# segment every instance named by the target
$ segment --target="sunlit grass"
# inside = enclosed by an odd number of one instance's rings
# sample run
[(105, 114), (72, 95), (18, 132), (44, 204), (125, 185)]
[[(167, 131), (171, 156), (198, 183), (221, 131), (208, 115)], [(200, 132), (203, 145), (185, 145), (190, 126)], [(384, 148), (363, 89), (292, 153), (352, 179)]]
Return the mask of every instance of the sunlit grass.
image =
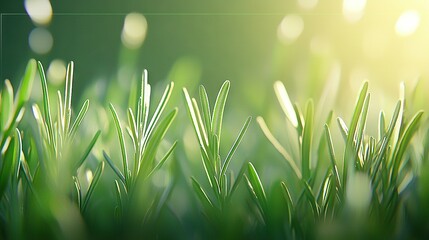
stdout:
[[(351, 116), (338, 118), (332, 109), (317, 109), (324, 106), (308, 100), (303, 108), (290, 97), (284, 83), (275, 81), (273, 91), (280, 105), (278, 115), (286, 118), (285, 127), (294, 130), (286, 137), (288, 144), (283, 143), (283, 129), (273, 129), (262, 116), (256, 117), (259, 128), (253, 128), (249, 116), (240, 129), (231, 129), (230, 122), (224, 122), (224, 116), (236, 114), (233, 109), (226, 108), (231, 85), (229, 81), (223, 82), (212, 105), (205, 86), (200, 86), (198, 100), (191, 97), (187, 89), (183, 88), (185, 109), (179, 109), (188, 113), (190, 122), (174, 123), (179, 108), (168, 109), (170, 98), (175, 90), (173, 82), (169, 82), (155, 104), (153, 100), (158, 94), (148, 82), (148, 72), (144, 71), (136, 89), (131, 89), (129, 105), (123, 111), (124, 106), (110, 103), (103, 110), (110, 114), (111, 132), (99, 130), (99, 126), (85, 126), (85, 116), (92, 110), (87, 99), (75, 113), (72, 102), (73, 86), (73, 61), (69, 64), (66, 71), (64, 92), (58, 91), (54, 105), (42, 64), (31, 59), (16, 94), (8, 79), (4, 83), (0, 100), (1, 111), (0, 208), (2, 222), (1, 235), (6, 238), (27, 238), (36, 237), (59, 238), (127, 237), (132, 238), (137, 236), (189, 238), (193, 236), (223, 238), (289, 238), (296, 239), (322, 237), (388, 237), (421, 236), (425, 228), (411, 225), (416, 221), (426, 222), (427, 212), (415, 213), (413, 208), (426, 208), (425, 196), (427, 155), (429, 143), (425, 134), (427, 122), (422, 111), (411, 112), (404, 84), (400, 86), (400, 97), (393, 109), (380, 113), (376, 123), (370, 122), (371, 90), (369, 82), (364, 82), (357, 97)], [(286, 164), (284, 174), (269, 176), (277, 181), (269, 185), (264, 179), (266, 167), (275, 164), (272, 158), (258, 160), (254, 157), (242, 158), (240, 145), (249, 131), (260, 132), (267, 136), (257, 141), (271, 143), (267, 151), (278, 151)], [(185, 154), (182, 133), (179, 129), (189, 125), (193, 128), (201, 159), (201, 166), (186, 172), (185, 167), (195, 160)], [(38, 67), (43, 95), (42, 103), (33, 103), (33, 118), (22, 118)], [(173, 173), (173, 180), (166, 184), (157, 184), (169, 171)], [(367, 130), (367, 124), (378, 125), (377, 134), (371, 136)], [(80, 137), (87, 128), (96, 132), (89, 140)], [(178, 141), (170, 142), (169, 130), (175, 130)], [(225, 148), (224, 143), (232, 136), (231, 147)], [(186, 209), (174, 209), (176, 200)], [(185, 228), (195, 222), (200, 222), (195, 229)], [(327, 90), (320, 101), (328, 102)], [(254, 155), (259, 151), (242, 147)], [(236, 172), (231, 169), (231, 165), (240, 166)], [(413, 141), (423, 137), (426, 141)], [(174, 231), (167, 228), (175, 225)], [(336, 90), (338, 86), (330, 84)]]

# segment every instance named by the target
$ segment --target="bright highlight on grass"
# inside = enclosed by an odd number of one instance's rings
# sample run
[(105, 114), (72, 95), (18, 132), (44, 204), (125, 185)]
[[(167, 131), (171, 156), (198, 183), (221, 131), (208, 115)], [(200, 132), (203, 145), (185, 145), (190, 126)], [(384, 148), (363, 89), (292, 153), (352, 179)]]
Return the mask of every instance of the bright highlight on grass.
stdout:
[(414, 10), (409, 10), (402, 13), (396, 22), (395, 26), (395, 30), (398, 35), (401, 36), (409, 36), (413, 34), (417, 29), (419, 27), (420, 21), (420, 16), (418, 12)]

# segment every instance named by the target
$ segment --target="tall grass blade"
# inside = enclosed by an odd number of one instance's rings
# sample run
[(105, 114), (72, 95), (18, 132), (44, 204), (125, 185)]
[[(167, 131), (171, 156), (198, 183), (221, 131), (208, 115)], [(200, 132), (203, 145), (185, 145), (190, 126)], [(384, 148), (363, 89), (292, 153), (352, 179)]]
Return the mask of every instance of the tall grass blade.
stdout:
[(248, 185), (259, 205), (263, 214), (266, 214), (268, 209), (268, 205), (266, 195), (261, 181), (257, 172), (252, 163), (248, 162), (248, 175), (247, 182), (248, 180)]
[(85, 150), (81, 158), (80, 159), (76, 164), (75, 168), (76, 170), (82, 165), (85, 160), (89, 155), (94, 146), (98, 139), (101, 133), (101, 130), (98, 130)]
[(114, 122), (117, 132), (120, 144), (120, 146), (122, 157), (123, 169), (124, 171), (125, 183), (126, 181), (128, 186), (129, 171), (128, 162), (127, 158), (125, 142), (123, 132), (120, 124), (118, 115), (113, 105), (109, 103), (109, 107), (114, 120)]
[(243, 137), (246, 132), (248, 128), (252, 118), (250, 117), (248, 117), (241, 130), (240, 131), (238, 136), (232, 146), (226, 157), (221, 170), (221, 175), (223, 175), (225, 174), (233, 155), (241, 142)]
[(25, 102), (27, 102), (30, 96), (35, 75), (37, 67), (36, 61), (34, 59), (30, 59), (26, 67), (25, 73), (21, 81), (21, 83), (19, 87), (17, 93), (16, 104), (16, 110), (19, 111), (23, 106)]
[(74, 136), (77, 130), (81, 124), (89, 108), (89, 100), (87, 99), (82, 106), (75, 120), (70, 129), (69, 134), (72, 138)]
[(230, 86), (230, 82), (229, 81), (225, 81), (221, 87), (220, 91), (219, 92), (215, 103), (213, 112), (211, 129), (213, 134), (217, 136), (219, 141), (221, 138), (221, 134), (222, 124), (224, 109), (229, 90)]
[(274, 87), (275, 93), (282, 108), (286, 116), (293, 126), (296, 128), (298, 127), (298, 120), (292, 103), (285, 88), (285, 87), (282, 82), (278, 81), (274, 82)]
[(256, 120), (264, 134), (271, 143), (276, 149), (284, 158), (286, 161), (290, 166), (298, 178), (301, 179), (301, 172), (298, 167), (297, 165), (290, 155), (286, 150), (278, 141), (273, 135), (267, 126), (263, 118), (259, 116), (258, 116)]
[(112, 169), (114, 172), (119, 178), (124, 185), (126, 185), (126, 180), (124, 176), (120, 171), (115, 165), (111, 159), (107, 154), (107, 153), (103, 151), (103, 155), (106, 161)]
[(361, 115), (365, 99), (366, 99), (367, 95), (368, 86), (368, 82), (365, 82), (360, 92), (354, 112), (352, 118), (347, 137), (347, 140), (344, 154), (343, 177), (343, 186), (347, 185), (346, 184), (347, 179), (347, 175), (349, 163), (354, 163), (355, 161), (355, 155), (356, 153), (354, 149), (354, 140), (358, 123), (359, 120)]
[(311, 100), (307, 102), (306, 111), (306, 118), (304, 127), (303, 131), (302, 146), (302, 154), (301, 152), (302, 158), (302, 178), (307, 181), (309, 181), (310, 177), (311, 159), (310, 160), (311, 154), (311, 150), (313, 131), (313, 117), (314, 111), (313, 100), (312, 102)]
[(104, 161), (101, 161), (98, 166), (95, 172), (93, 180), (92, 180), (87, 193), (84, 199), (84, 201), (82, 207), (82, 212), (85, 213), (94, 190), (98, 183), (103, 172), (104, 168)]

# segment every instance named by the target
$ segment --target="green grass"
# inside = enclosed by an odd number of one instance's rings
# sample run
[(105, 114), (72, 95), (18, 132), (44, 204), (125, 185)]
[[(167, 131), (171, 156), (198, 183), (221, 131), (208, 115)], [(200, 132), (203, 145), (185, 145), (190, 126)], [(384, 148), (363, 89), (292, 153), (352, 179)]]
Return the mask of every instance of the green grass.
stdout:
[[(1, 154), (0, 159), (0, 238), (70, 238), (74, 239), (101, 238), (216, 238), (343, 238), (351, 236), (357, 238), (418, 238), (426, 235), (429, 216), (427, 199), (429, 199), (427, 161), (429, 146), (427, 131), (427, 120), (422, 111), (412, 113), (405, 97), (405, 85), (401, 86), (401, 96), (394, 109), (380, 113), (377, 122), (370, 122), (370, 88), (368, 82), (363, 83), (350, 117), (336, 117), (334, 109), (317, 109), (313, 100), (308, 100), (303, 108), (297, 103), (292, 102), (283, 83), (275, 81), (274, 90), (283, 113), (276, 114), (287, 119), (285, 128), (293, 130), (270, 129), (264, 117), (256, 117), (259, 128), (251, 123), (251, 117), (247, 118), (241, 128), (235, 129), (231, 121), (223, 121), (230, 116), (239, 116), (234, 110), (227, 111), (227, 101), (231, 85), (230, 81), (223, 82), (212, 105), (205, 86), (198, 88), (198, 101), (183, 87), (184, 102), (168, 102), (175, 90), (173, 82), (167, 83), (163, 93), (150, 86), (146, 69), (130, 90), (127, 107), (120, 103), (111, 104), (109, 94), (104, 104), (101, 99), (93, 108), (86, 99), (76, 111), (72, 102), (74, 62), (68, 64), (64, 92), (58, 91), (48, 84), (42, 64), (30, 59), (16, 94), (9, 80), (5, 80), (0, 97)], [(42, 102), (33, 102), (30, 96), (37, 69), (39, 73), (42, 89)], [(254, 137), (259, 145), (267, 143), (266, 152), (278, 151), (265, 159), (257, 159), (259, 148), (249, 148), (247, 140)], [(92, 111), (98, 111), (100, 120), (106, 114), (107, 131), (87, 119)], [(278, 156), (286, 164), (277, 171), (269, 171)], [(32, 103), (33, 117), (24, 117), (24, 110)], [(367, 125), (378, 126), (376, 136), (369, 135)], [(177, 117), (179, 110), (187, 113), (190, 121)], [(195, 134), (190, 139), (187, 135), (188, 127)], [(179, 106), (184, 103), (184, 107), (169, 109), (171, 104)]]

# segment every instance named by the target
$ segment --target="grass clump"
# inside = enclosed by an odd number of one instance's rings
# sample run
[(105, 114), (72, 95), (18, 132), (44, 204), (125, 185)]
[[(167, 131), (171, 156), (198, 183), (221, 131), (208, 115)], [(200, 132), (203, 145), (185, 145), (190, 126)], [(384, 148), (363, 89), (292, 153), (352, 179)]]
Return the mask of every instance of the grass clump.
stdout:
[[(152, 116), (149, 116), (151, 103), (150, 99), (151, 95), (151, 87), (148, 83), (148, 75), (146, 70), (144, 70), (142, 77), (138, 99), (135, 106), (130, 106), (127, 110), (128, 123), (125, 128), (132, 143), (132, 151), (127, 151), (125, 138), (118, 114), (113, 104), (108, 105), (110, 110), (118, 136), (120, 149), (122, 160), (122, 169), (115, 164), (106, 152), (102, 152), (106, 161), (116, 175), (115, 188), (117, 199), (117, 216), (122, 217), (124, 214), (126, 218), (138, 218), (137, 222), (142, 222), (137, 228), (149, 221), (154, 221), (157, 217), (166, 200), (172, 188), (167, 188), (161, 197), (151, 199), (144, 195), (156, 190), (148, 188), (147, 182), (154, 173), (161, 168), (166, 161), (172, 154), (178, 143), (174, 142), (170, 148), (161, 159), (157, 163), (156, 158), (157, 152), (164, 137), (170, 127), (178, 112), (177, 107), (172, 110), (165, 116), (161, 118), (172, 92), (174, 86), (173, 82), (168, 84)], [(151, 204), (144, 203), (145, 200), (149, 200)]]
[[(212, 107), (205, 86), (200, 86), (198, 100), (190, 97), (187, 88), (183, 89), (186, 108), (196, 137), (202, 166), (187, 172), (182, 161), (191, 161), (179, 142), (169, 143), (167, 132), (183, 126), (173, 125), (179, 109), (166, 110), (173, 91), (174, 83), (169, 83), (154, 108), (146, 70), (125, 111), (121, 111), (122, 107), (111, 104), (99, 111), (100, 115), (110, 113), (113, 139), (98, 130), (87, 140), (81, 140), (82, 131), (86, 131), (84, 119), (90, 118), (89, 100), (85, 100), (75, 115), (72, 107), (73, 61), (68, 65), (64, 93), (57, 92), (56, 98), (52, 98), (42, 64), (30, 59), (20, 86), (15, 94), (9, 80), (5, 81), (0, 97), (1, 154), (0, 159), (0, 238), (22, 239), (26, 238), (81, 239), (104, 238), (203, 238), (211, 236), (215, 238), (283, 238), (287, 239), (364, 237), (375, 238), (396, 237), (401, 238), (426, 236), (429, 216), (427, 206), (429, 179), (427, 172), (429, 145), (426, 119), (421, 111), (411, 114), (405, 100), (405, 86), (401, 84), (401, 96), (388, 119), (382, 110), (376, 124), (378, 128), (375, 136), (368, 133), (370, 100), (368, 83), (363, 83), (348, 124), (340, 117), (335, 118), (338, 126), (334, 126), (334, 112), (322, 113), (310, 99), (303, 108), (291, 101), (284, 85), (280, 82), (274, 82), (274, 90), (287, 121), (289, 144), (282, 144), (278, 137), (280, 130), (271, 131), (263, 117), (257, 117), (257, 122), (265, 137), (258, 142), (270, 142), (268, 151), (277, 150), (285, 161), (285, 174), (273, 174), (268, 167), (274, 162), (265, 159), (264, 165), (257, 165), (257, 148), (247, 148), (249, 159), (240, 165), (236, 175), (229, 165), (250, 126), (251, 117), (247, 118), (240, 130), (228, 132), (224, 130), (224, 114), (230, 87), (230, 81), (223, 82)], [(42, 89), (42, 103), (32, 105), (34, 118), (22, 118), (38, 66)], [(224, 149), (221, 139), (236, 137), (225, 156), (220, 152)], [(174, 172), (174, 181), (169, 181), (166, 168)], [(126, 113), (126, 121), (121, 121), (120, 113)], [(206, 180), (195, 177), (201, 171)], [(174, 157), (175, 161), (171, 164), (167, 160)], [(267, 174), (273, 184), (268, 185)], [(194, 199), (199, 205), (192, 204)]]
[[(195, 193), (203, 206), (206, 217), (216, 225), (222, 223), (227, 217), (226, 213), (229, 209), (228, 205), (231, 197), (240, 182), (244, 171), (242, 169), (236, 178), (231, 170), (228, 174), (228, 168), (231, 160), (250, 124), (251, 117), (248, 117), (238, 135), (236, 139), (225, 158), (222, 160), (220, 153), (222, 125), (225, 106), (230, 86), (230, 81), (225, 81), (221, 87), (215, 102), (213, 110), (211, 110), (207, 93), (203, 85), (199, 87), (200, 106), (194, 97), (191, 99), (186, 88), (183, 89), (187, 108), (199, 145), (203, 167), (210, 187), (209, 192), (203, 188), (199, 181), (191, 176), (192, 186)], [(223, 228), (227, 227), (224, 224)]]
[[(313, 150), (311, 145), (315, 134), (313, 130), (313, 104), (311, 100), (306, 103), (306, 116), (300, 112), (298, 104), (292, 104), (282, 83), (276, 82), (274, 86), (279, 100), (286, 117), (297, 132), (300, 152), (300, 157), (296, 161), (271, 133), (262, 117), (258, 117), (258, 122), (266, 137), (281, 154), (289, 164), (301, 184), (292, 185), (286, 181), (281, 182), (286, 208), (285, 218), (281, 220), (287, 223), (286, 228), (283, 232), (288, 236), (294, 236), (298, 238), (315, 237), (318, 232), (316, 226), (328, 223), (341, 225), (341, 229), (351, 228), (351, 232), (342, 230), (335, 234), (354, 234), (361, 236), (368, 234), (380, 237), (390, 235), (389, 226), (397, 221), (402, 205), (401, 196), (412, 172), (409, 165), (410, 157), (405, 155), (413, 136), (416, 132), (421, 121), (423, 112), (419, 111), (407, 121), (404, 113), (405, 99), (399, 99), (390, 122), (386, 127), (384, 112), (380, 113), (378, 137), (369, 136), (365, 132), (370, 99), (367, 81), (362, 87), (349, 125), (347, 126), (342, 118), (337, 118), (340, 132), (344, 140), (344, 151), (340, 158), (337, 157), (331, 133), (330, 121), (332, 117), (332, 112), (324, 126), (324, 133), (319, 140), (318, 149)], [(270, 210), (267, 206), (265, 193), (255, 169), (249, 164), (249, 175), (248, 182), (266, 223), (273, 221)], [(363, 225), (358, 227), (341, 223), (338, 219), (352, 220), (353, 224), (359, 223)], [(322, 167), (322, 163), (327, 157), (330, 163)], [(314, 163), (312, 168), (310, 156), (315, 156)], [(367, 229), (362, 232), (357, 232), (363, 228)], [(362, 219), (370, 219), (366, 223)], [(298, 193), (295, 197), (291, 192)], [(343, 166), (340, 172), (339, 164)], [(297, 167), (300, 161), (301, 168)], [(321, 174), (321, 178), (316, 177)], [(359, 221), (355, 223), (357, 217)]]

